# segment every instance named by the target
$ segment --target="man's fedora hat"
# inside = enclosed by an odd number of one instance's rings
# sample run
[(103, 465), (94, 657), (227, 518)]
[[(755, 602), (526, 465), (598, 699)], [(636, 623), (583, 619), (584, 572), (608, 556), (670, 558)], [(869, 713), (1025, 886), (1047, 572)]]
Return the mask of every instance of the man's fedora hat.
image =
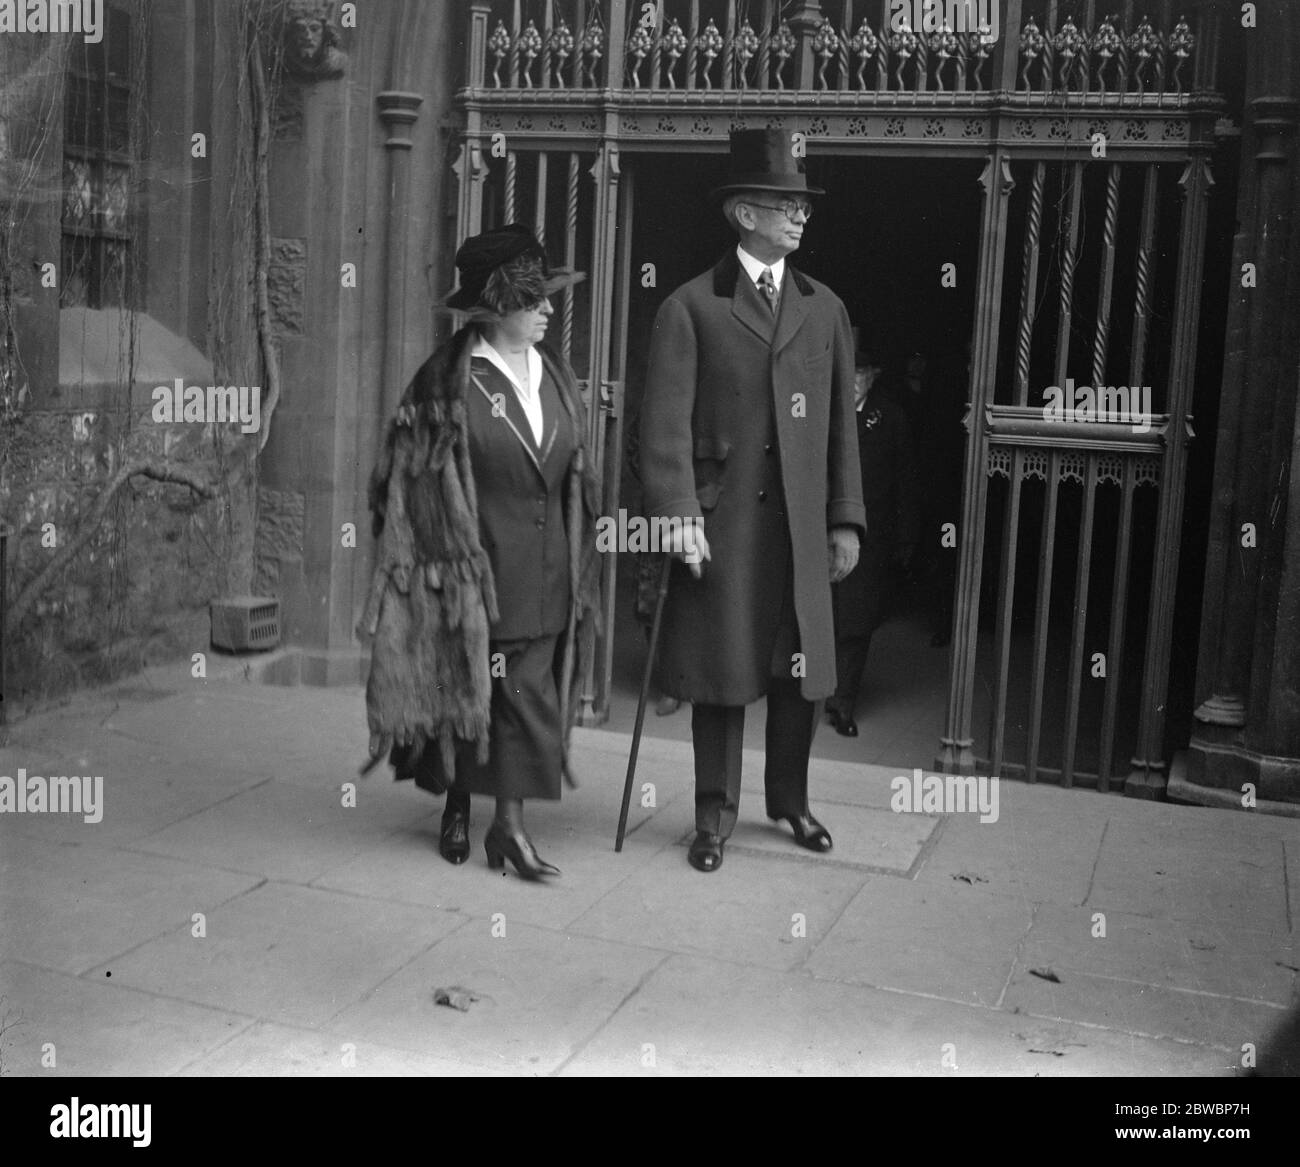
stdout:
[(711, 199), (719, 200), (730, 194), (747, 190), (760, 190), (790, 194), (821, 195), (826, 191), (807, 185), (803, 158), (794, 156), (789, 132), (778, 129), (732, 130), (730, 137), (730, 172), (725, 183), (710, 192)]
[(539, 264), (540, 283), (532, 290), (546, 296), (585, 279), (585, 274), (565, 269), (550, 269), (544, 248), (530, 229), (522, 224), (515, 223), (470, 237), (462, 243), (455, 256), (455, 264), (459, 274), (459, 285), (444, 301), (445, 306), (466, 311), (481, 306), (481, 297), (494, 271), (515, 260), (528, 259)]

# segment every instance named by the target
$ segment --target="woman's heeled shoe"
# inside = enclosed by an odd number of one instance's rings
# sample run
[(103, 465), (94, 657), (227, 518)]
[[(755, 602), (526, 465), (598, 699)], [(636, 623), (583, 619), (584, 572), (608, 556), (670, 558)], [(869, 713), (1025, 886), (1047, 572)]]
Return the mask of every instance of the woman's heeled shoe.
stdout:
[(484, 845), (489, 867), (493, 869), (502, 869), (508, 857), (522, 878), (533, 880), (550, 875), (557, 876), (561, 874), (559, 869), (541, 859), (530, 840), (522, 830), (515, 834), (510, 834), (494, 821), (485, 838)]

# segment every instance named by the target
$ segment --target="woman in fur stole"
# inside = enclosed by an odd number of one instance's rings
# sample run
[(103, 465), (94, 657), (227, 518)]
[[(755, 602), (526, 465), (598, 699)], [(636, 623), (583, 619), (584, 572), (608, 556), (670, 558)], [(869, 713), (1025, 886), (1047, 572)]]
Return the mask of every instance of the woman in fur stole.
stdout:
[(468, 313), (470, 321), (424, 363), (407, 388), (370, 484), (370, 503), (380, 548), (362, 628), (374, 638), (367, 697), (371, 767), (387, 752), (397, 776), (435, 793), (447, 792), (439, 851), (452, 864), (469, 858), (470, 794), (493, 796), (496, 814), (483, 842), (490, 868), (500, 868), (508, 858), (525, 879), (560, 873), (539, 857), (522, 824), (524, 799), (560, 799), (562, 774), (570, 780), (567, 739), (594, 642), (599, 587), (595, 537), (597, 486), (586, 452), (587, 418), (573, 371), (561, 355), (541, 344), (553, 311), (549, 296), (583, 276), (549, 269), (543, 248), (527, 228), (516, 224), (468, 238), (455, 255), (460, 285), (445, 304)]

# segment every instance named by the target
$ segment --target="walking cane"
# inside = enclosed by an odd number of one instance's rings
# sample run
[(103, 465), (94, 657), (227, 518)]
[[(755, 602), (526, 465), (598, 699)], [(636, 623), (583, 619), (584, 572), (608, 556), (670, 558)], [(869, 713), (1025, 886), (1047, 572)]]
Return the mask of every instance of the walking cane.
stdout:
[(621, 852), (625, 835), (636, 764), (652, 673), (660, 632), (663, 608), (668, 589), (672, 555), (666, 553), (660, 575), (648, 650), (643, 675), (617, 831), (615, 850)]

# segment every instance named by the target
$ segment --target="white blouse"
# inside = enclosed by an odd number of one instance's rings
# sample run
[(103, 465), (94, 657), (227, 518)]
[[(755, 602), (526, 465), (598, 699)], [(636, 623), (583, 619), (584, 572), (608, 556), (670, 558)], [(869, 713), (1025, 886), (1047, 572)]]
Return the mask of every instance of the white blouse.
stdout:
[(495, 365), (507, 378), (513, 387), (533, 433), (536, 443), (540, 447), (544, 430), (544, 424), (540, 390), (542, 375), (542, 359), (534, 346), (529, 346), (526, 353), (528, 372), (528, 385), (521, 385), (513, 371), (501, 355), (481, 334), (471, 354), (485, 358)]

